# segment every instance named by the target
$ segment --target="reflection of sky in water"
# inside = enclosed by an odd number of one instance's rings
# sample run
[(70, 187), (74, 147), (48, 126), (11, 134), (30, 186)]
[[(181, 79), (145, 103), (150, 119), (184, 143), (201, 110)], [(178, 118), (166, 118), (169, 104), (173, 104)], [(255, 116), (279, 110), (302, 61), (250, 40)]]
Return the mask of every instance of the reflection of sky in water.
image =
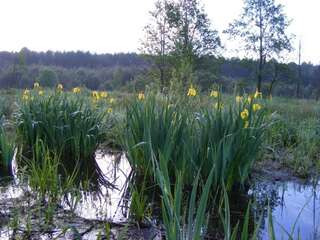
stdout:
[[(294, 182), (265, 182), (256, 182), (249, 193), (253, 195), (257, 201), (260, 208), (266, 208), (266, 199), (271, 198), (272, 204), (270, 201), (277, 240), (284, 239), (289, 239), (283, 228), (290, 233), (297, 218), (302, 210), (295, 229), (294, 240), (298, 239), (298, 230), (302, 240), (320, 240), (320, 185), (315, 188), (310, 185), (305, 185)], [(115, 222), (119, 222), (127, 220), (128, 211), (123, 212), (121, 208), (123, 203), (121, 198), (126, 190), (124, 187), (127, 181), (131, 168), (124, 154), (118, 155), (103, 154), (98, 152), (96, 155), (96, 162), (107, 180), (115, 185), (119, 190), (115, 189), (113, 190), (101, 185), (101, 192), (83, 195), (75, 210), (76, 215), (89, 219), (111, 220)], [(0, 186), (0, 200), (11, 198), (17, 198), (22, 196), (25, 189), (19, 187), (18, 180), (15, 176), (13, 183), (3, 187)], [(264, 220), (260, 235), (261, 239), (268, 240), (268, 223), (267, 216)], [(8, 228), (4, 233), (4, 229), (0, 229), (0, 239), (8, 234)], [(14, 173), (16, 173), (16, 164), (14, 161)], [(63, 205), (67, 210), (68, 208), (65, 202)]]
[[(272, 213), (275, 231), (277, 239), (288, 239), (288, 236), (283, 229), (283, 228), (289, 233), (291, 233), (293, 225), (297, 222), (293, 239), (298, 239), (298, 231), (300, 234), (300, 239), (311, 240), (320, 239), (320, 210), (319, 185), (316, 189), (309, 185), (306, 186), (292, 182), (288, 182), (273, 186), (277, 188), (278, 197), (280, 198), (277, 205), (273, 209)], [(268, 229), (267, 218), (261, 234), (262, 239), (268, 240)], [(301, 211), (301, 214), (299, 218), (298, 217)]]
[(101, 193), (93, 193), (83, 196), (81, 200), (76, 207), (75, 212), (78, 216), (83, 217), (89, 219), (97, 219), (102, 220), (111, 219), (115, 222), (125, 220), (127, 216), (123, 213), (121, 208), (122, 204), (121, 198), (126, 189), (124, 189), (128, 176), (131, 170), (129, 163), (123, 153), (120, 158), (117, 158), (117, 155), (105, 155), (101, 153), (96, 153), (96, 161), (99, 167), (102, 171), (108, 181), (114, 184), (119, 190), (116, 189), (112, 190), (109, 187), (101, 186)]

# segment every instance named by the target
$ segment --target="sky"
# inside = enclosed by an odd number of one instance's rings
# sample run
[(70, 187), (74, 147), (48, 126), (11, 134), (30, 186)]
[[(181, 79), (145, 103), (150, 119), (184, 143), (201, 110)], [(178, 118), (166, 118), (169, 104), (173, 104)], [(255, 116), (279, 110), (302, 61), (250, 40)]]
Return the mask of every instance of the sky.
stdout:
[[(0, 51), (18, 51), (24, 47), (36, 51), (75, 51), (79, 50), (97, 53), (137, 52), (143, 36), (143, 28), (148, 22), (150, 18), (149, 13), (154, 7), (154, 0), (0, 0)], [(296, 50), (285, 58), (285, 61), (298, 61), (298, 43), (300, 38), (302, 42), (302, 61), (320, 64), (320, 32), (319, 28), (320, 18), (320, 0), (275, 0), (285, 6), (285, 11), (289, 18), (293, 19), (289, 32), (296, 35), (294, 46)], [(202, 0), (205, 10), (212, 22), (212, 26), (221, 33), (241, 12), (243, 5), (243, 0)], [(223, 54), (227, 56), (242, 56), (234, 51), (240, 43), (227, 43), (227, 37), (220, 34), (227, 53)]]

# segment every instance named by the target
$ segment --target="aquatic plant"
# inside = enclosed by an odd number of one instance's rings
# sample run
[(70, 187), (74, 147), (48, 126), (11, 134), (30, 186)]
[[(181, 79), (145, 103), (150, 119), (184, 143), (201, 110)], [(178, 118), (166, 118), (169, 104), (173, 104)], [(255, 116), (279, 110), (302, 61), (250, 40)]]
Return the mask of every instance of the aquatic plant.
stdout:
[(155, 159), (164, 158), (169, 166), (168, 171), (169, 178), (174, 178), (176, 171), (181, 171), (183, 175), (183, 182), (190, 186), (201, 168), (201, 179), (207, 179), (210, 171), (214, 166), (213, 186), (218, 187), (224, 182), (229, 189), (236, 183), (244, 183), (248, 176), (263, 142), (264, 133), (267, 126), (264, 122), (265, 112), (261, 109), (254, 111), (252, 103), (247, 103), (239, 105), (232, 105), (228, 107), (212, 109), (206, 107), (195, 110), (187, 103), (172, 104), (170, 97), (149, 94), (143, 101), (134, 100), (127, 105), (126, 127), (123, 139), (123, 146), (127, 153), (129, 161), (137, 175), (147, 175), (154, 179), (155, 173), (155, 167), (151, 153), (155, 154)]
[(97, 176), (92, 174), (97, 172), (97, 167), (94, 159), (97, 148), (103, 142), (106, 130), (105, 119), (106, 112), (93, 107), (89, 101), (77, 91), (73, 94), (58, 92), (49, 93), (43, 96), (39, 96), (35, 90), (30, 91), (25, 91), (23, 100), (19, 103), (19, 107), (15, 117), (19, 147), (22, 151), (24, 157), (32, 159), (35, 154), (37, 140), (41, 140), (44, 145), (48, 148), (50, 152), (54, 152), (60, 160), (60, 165), (69, 173), (73, 173), (76, 168), (80, 178), (96, 180)]
[(172, 164), (181, 165), (178, 161), (179, 157), (183, 154), (183, 147), (185, 140), (184, 134), (185, 121), (184, 117), (176, 111), (176, 107), (170, 106), (166, 99), (162, 101), (157, 101), (155, 96), (149, 96), (143, 101), (137, 100), (133, 100), (127, 107), (125, 123), (126, 124), (122, 140), (122, 147), (126, 150), (131, 167), (134, 169), (136, 175), (147, 175), (152, 178), (154, 177), (155, 168), (152, 161), (150, 149), (152, 148), (158, 160), (160, 154), (164, 155), (170, 162)]
[(211, 110), (212, 109), (203, 109), (197, 116), (197, 121), (199, 129), (198, 134), (198, 153), (194, 161), (197, 169), (201, 167), (202, 171), (202, 176), (208, 176), (210, 169), (214, 168), (214, 176), (213, 185), (217, 187), (225, 183), (228, 190), (236, 183), (243, 184), (248, 177), (254, 162), (257, 158), (260, 149), (264, 141), (264, 136), (267, 126), (264, 122), (265, 113), (262, 111), (254, 111), (252, 105), (236, 107), (232, 105), (227, 108)]
[(253, 223), (253, 229), (249, 228), (251, 204), (249, 201), (247, 208), (247, 209), (244, 216), (242, 228), (241, 229), (239, 221), (234, 225), (236, 226), (232, 226), (231, 221), (231, 216), (230, 209), (228, 193), (224, 187), (222, 189), (222, 194), (218, 211), (219, 213), (223, 229), (224, 240), (234, 240), (238, 239), (245, 240), (253, 240), (258, 239), (259, 232), (262, 220), (263, 215), (261, 215), (257, 223)]
[[(166, 159), (161, 158), (157, 160), (153, 156), (153, 160), (156, 166), (156, 178), (162, 193), (162, 216), (163, 222), (166, 232), (166, 239), (171, 240), (194, 239), (194, 240), (203, 239), (205, 235), (202, 230), (206, 227), (206, 213), (213, 176), (214, 171), (212, 169), (205, 184), (201, 190), (198, 190), (201, 188), (199, 180), (200, 180), (200, 171), (194, 180), (190, 198), (188, 198), (188, 206), (183, 213), (183, 209), (185, 195), (183, 193), (184, 186), (182, 173), (178, 171), (176, 173), (176, 180), (173, 192), (171, 188), (172, 184), (168, 175), (168, 165)], [(200, 195), (198, 200), (198, 195)]]

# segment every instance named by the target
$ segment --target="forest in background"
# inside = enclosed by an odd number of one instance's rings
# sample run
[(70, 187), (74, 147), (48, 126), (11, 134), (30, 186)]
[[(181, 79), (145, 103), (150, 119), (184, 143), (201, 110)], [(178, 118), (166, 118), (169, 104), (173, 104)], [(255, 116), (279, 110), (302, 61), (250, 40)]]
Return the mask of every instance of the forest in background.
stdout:
[[(18, 52), (0, 52), (0, 88), (27, 88), (32, 86), (35, 81), (39, 81), (42, 86), (52, 87), (61, 82), (66, 88), (70, 88), (78, 86), (82, 86), (92, 90), (126, 90), (137, 91), (142, 90), (146, 85), (151, 83), (158, 84), (159, 78), (156, 67), (147, 55), (132, 53), (106, 54), (92, 54), (88, 52), (53, 52), (49, 51), (45, 52), (34, 52), (25, 48)], [(220, 85), (225, 92), (232, 93), (235, 88), (250, 91), (254, 89), (254, 85), (257, 73), (257, 61), (249, 59), (243, 59), (235, 58), (227, 59), (222, 57), (206, 56), (198, 59), (196, 63), (196, 69), (193, 74), (194, 81), (202, 90), (206, 90), (216, 85)], [(263, 75), (263, 91), (268, 94), (271, 88), (273, 95), (282, 96), (295, 96), (297, 82), (299, 78), (299, 65), (295, 63), (285, 64), (272, 60), (267, 62)], [(301, 96), (308, 98), (318, 98), (320, 93), (320, 66), (314, 65), (310, 63), (302, 63), (301, 66)]]

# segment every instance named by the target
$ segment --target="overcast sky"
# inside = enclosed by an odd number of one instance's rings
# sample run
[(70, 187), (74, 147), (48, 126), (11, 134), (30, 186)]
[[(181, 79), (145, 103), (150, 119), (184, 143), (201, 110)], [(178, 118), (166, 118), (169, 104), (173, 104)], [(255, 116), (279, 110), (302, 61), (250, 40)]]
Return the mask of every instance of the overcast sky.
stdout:
[[(99, 53), (130, 52), (137, 51), (142, 35), (142, 30), (149, 18), (148, 11), (153, 9), (155, 0), (0, 0), (0, 50), (13, 51), (18, 51), (23, 47), (38, 51), (57, 50), (61, 51), (80, 50)], [(303, 55), (303, 61), (310, 61), (316, 64), (320, 64), (320, 0), (278, 0), (278, 2), (284, 4), (286, 13), (293, 21), (289, 31), (297, 36), (294, 48), (298, 49), (298, 39), (302, 39)], [(213, 26), (221, 33), (233, 19), (237, 17), (241, 12), (243, 0), (202, 0)], [(222, 42), (229, 51), (228, 56), (237, 55), (232, 50), (236, 45)], [(296, 60), (298, 55), (296, 51), (287, 58), (288, 61)], [(227, 40), (223, 35), (221, 40)]]

